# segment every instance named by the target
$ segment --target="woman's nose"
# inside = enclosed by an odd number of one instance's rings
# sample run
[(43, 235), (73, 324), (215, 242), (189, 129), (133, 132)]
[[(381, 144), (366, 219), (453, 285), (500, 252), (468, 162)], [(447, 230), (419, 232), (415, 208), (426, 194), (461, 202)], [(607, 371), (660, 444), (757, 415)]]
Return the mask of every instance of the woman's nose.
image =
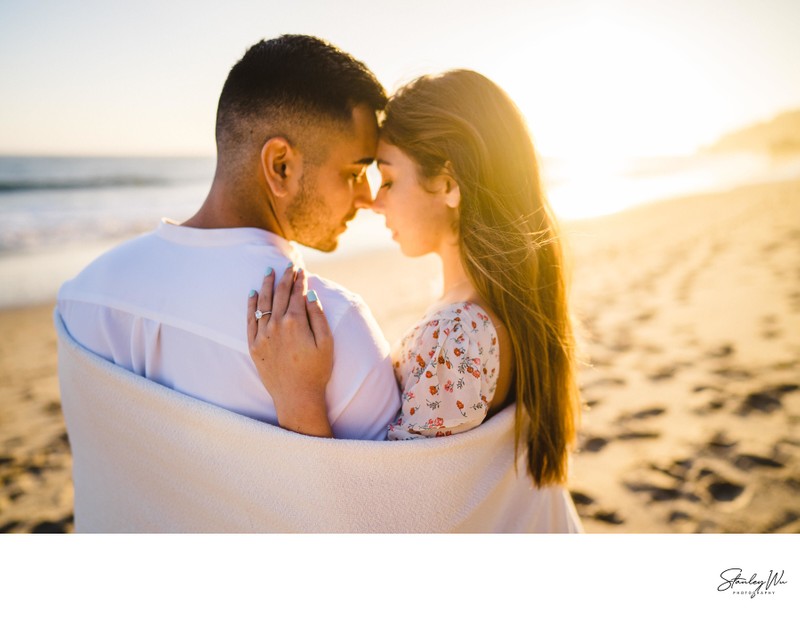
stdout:
[(381, 190), (379, 190), (373, 201), (371, 206), (371, 210), (380, 215), (385, 215), (385, 209), (383, 201), (383, 195)]

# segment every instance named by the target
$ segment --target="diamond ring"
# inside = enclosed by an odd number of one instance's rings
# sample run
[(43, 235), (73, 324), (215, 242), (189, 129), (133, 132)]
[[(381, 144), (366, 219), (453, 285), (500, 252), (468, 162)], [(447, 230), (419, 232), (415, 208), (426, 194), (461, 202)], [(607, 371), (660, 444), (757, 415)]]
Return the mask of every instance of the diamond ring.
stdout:
[(269, 311), (263, 312), (260, 310), (256, 310), (255, 313), (255, 318), (258, 322), (263, 316), (266, 316), (271, 315), (272, 311)]

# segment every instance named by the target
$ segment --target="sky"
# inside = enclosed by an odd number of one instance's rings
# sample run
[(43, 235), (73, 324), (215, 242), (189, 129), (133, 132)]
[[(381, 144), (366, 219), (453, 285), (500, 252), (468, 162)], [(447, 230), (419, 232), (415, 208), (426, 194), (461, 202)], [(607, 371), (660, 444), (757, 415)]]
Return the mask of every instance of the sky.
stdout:
[(800, 3), (796, 0), (528, 0), (486, 0), (309, 1), (102, 1), (0, 0), (0, 154), (113, 155), (213, 155), (215, 104), (228, 71), (252, 43), (284, 33), (309, 33), (326, 39), (366, 62), (390, 92), (417, 75), (460, 67), (475, 69), (493, 79), (510, 94), (524, 112), (539, 152), (546, 156), (610, 157), (688, 154), (731, 130), (800, 106)]

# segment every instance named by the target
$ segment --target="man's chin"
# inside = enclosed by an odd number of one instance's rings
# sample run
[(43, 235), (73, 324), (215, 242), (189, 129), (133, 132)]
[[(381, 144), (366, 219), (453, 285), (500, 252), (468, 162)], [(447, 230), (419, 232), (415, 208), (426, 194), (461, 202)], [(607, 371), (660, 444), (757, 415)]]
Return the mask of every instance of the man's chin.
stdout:
[(317, 251), (328, 253), (332, 252), (336, 250), (338, 246), (338, 239), (332, 243), (323, 244), (315, 248)]
[(338, 246), (339, 239), (337, 235), (330, 237), (324, 241), (320, 241), (312, 243), (307, 243), (299, 242), (305, 246), (321, 252), (327, 253), (335, 251)]
[(348, 226), (344, 225), (323, 236), (315, 235), (304, 238), (300, 235), (295, 235), (294, 241), (304, 246), (318, 251), (327, 253), (335, 251), (339, 244), (339, 238), (345, 231)]

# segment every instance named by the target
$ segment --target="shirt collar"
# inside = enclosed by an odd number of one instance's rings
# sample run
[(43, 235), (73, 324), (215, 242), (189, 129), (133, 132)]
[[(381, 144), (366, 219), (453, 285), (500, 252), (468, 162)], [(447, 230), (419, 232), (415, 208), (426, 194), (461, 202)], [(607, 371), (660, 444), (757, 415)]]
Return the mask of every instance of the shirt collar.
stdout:
[(243, 245), (264, 245), (273, 247), (289, 259), (296, 265), (304, 267), (302, 256), (299, 250), (293, 243), (278, 235), (267, 230), (253, 227), (220, 228), (208, 229), (183, 226), (168, 218), (162, 218), (155, 232), (158, 237), (176, 243), (199, 247), (221, 247)]

